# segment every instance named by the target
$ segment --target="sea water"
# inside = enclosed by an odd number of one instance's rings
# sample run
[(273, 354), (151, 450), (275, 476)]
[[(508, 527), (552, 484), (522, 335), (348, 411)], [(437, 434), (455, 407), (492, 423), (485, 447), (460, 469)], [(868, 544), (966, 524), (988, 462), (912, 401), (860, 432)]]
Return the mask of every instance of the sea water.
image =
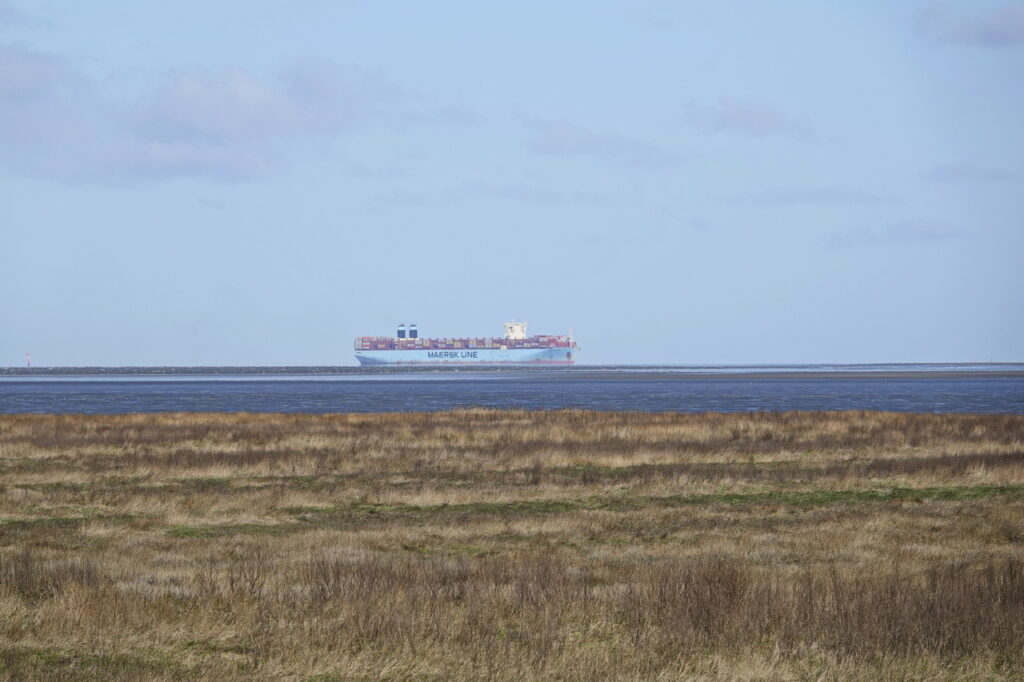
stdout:
[(0, 374), (0, 413), (120, 413), (186, 411), (221, 412), (292, 412), (296, 413), (432, 411), (459, 408), (633, 410), (659, 412), (729, 412), (801, 410), (882, 410), (886, 411), (1024, 414), (1024, 364), (951, 365), (820, 365), (661, 367), (582, 366), (562, 369), (453, 369), (419, 368), (414, 370), (338, 368), (136, 368), (44, 371)]

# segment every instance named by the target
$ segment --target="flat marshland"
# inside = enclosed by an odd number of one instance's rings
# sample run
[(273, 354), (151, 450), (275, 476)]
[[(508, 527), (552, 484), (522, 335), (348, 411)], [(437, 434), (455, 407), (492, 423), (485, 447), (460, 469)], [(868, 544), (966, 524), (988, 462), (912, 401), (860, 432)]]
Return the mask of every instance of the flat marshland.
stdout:
[(164, 414), (110, 416), (52, 415), (0, 416), (0, 676), (12, 679), (566, 679), (1019, 679), (1024, 677), (1024, 416), (920, 415), (861, 412), (673, 415), (668, 414), (464, 410), (442, 413), (370, 415)]

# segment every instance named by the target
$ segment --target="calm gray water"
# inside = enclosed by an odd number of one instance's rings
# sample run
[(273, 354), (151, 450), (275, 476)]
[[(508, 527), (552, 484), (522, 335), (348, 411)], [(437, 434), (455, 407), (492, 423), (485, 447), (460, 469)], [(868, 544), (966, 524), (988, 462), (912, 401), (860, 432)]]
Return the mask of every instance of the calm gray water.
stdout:
[(143, 368), (91, 370), (41, 370), (18, 374), (12, 369), (0, 375), (0, 413), (123, 413), (180, 411), (241, 412), (363, 412), (430, 411), (474, 406), (534, 409), (583, 408), (587, 409), (688, 412), (718, 411), (851, 410), (1024, 414), (1024, 364), (993, 365), (823, 365), (756, 367), (580, 367), (567, 369), (441, 370), (361, 370), (353, 368), (213, 368), (193, 369)]

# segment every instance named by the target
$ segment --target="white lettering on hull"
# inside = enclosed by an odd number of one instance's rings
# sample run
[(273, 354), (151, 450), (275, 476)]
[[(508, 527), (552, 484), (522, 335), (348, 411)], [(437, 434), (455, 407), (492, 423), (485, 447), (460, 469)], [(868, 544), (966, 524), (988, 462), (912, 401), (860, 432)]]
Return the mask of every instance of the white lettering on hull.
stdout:
[(478, 351), (427, 351), (427, 357), (431, 359), (478, 359)]

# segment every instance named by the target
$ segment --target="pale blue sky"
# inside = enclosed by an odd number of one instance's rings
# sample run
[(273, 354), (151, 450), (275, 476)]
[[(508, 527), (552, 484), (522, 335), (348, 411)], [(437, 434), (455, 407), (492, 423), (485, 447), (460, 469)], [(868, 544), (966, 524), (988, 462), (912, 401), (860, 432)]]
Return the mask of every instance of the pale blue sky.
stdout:
[(352, 364), (353, 336), (390, 333), (396, 322), (417, 322), (425, 335), (498, 335), (505, 319), (526, 319), (540, 333), (576, 332), (586, 363), (703, 363), (1024, 361), (1024, 2), (1002, 2), (339, 2), (335, 1), (150, 3), (0, 0), (0, 366), (21, 366), (28, 351), (37, 365), (151, 365)]

